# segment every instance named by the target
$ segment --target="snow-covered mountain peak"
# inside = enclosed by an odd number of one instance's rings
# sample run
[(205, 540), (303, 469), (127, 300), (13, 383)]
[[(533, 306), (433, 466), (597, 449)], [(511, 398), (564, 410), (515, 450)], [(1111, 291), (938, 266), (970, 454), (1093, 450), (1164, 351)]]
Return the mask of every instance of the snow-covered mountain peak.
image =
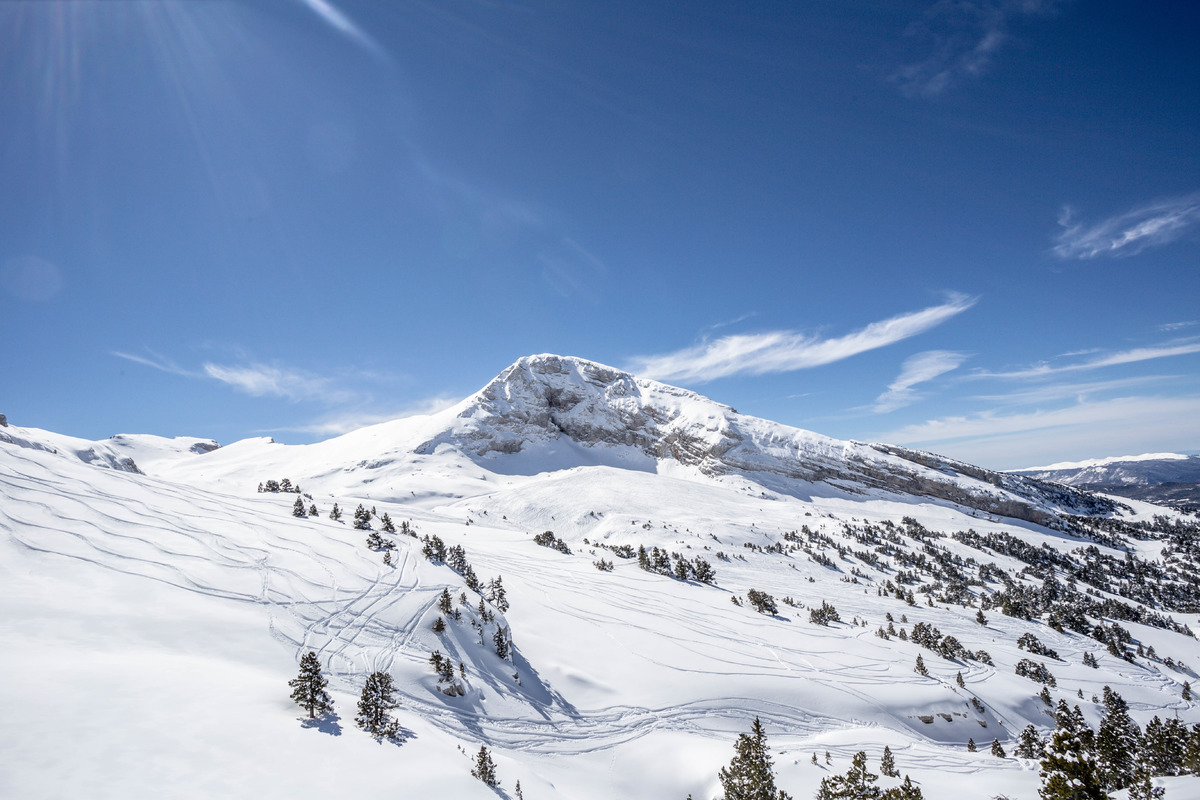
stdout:
[(432, 452), (439, 444), (450, 443), (471, 455), (512, 454), (564, 439), (586, 448), (628, 447), (654, 458), (674, 458), (682, 463), (697, 464), (738, 444), (741, 440), (733, 420), (738, 416), (734, 410), (694, 393), (641, 378), (614, 368), (580, 358), (543, 354), (521, 358), (455, 410), (455, 423), (418, 448), (422, 452)]

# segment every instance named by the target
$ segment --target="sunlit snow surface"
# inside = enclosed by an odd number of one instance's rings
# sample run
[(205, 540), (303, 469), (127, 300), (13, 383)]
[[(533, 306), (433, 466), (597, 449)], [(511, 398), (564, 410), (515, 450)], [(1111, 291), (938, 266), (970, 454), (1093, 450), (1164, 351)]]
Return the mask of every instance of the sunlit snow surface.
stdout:
[[(751, 552), (742, 543), (770, 544), (804, 524), (837, 537), (841, 521), (916, 518), (932, 530), (1000, 530), (1067, 549), (1080, 544), (1044, 529), (921, 498), (745, 474), (713, 474), (628, 447), (547, 437), (515, 454), (465, 454), (452, 434), (482, 423), (461, 416), (466, 405), (437, 416), (384, 424), (317, 445), (291, 448), (256, 439), (209, 452), (204, 440), (127, 436), (92, 444), (29, 428), (0, 428), (0, 601), (7, 655), (0, 690), (6, 723), (0, 736), (0, 797), (293, 797), (496, 796), (467, 773), (480, 742), (492, 747), (507, 797), (519, 779), (526, 798), (716, 797), (716, 772), (732, 755), (731, 741), (758, 715), (770, 737), (780, 784), (798, 798), (811, 797), (822, 776), (845, 771), (855, 750), (866, 749), (875, 767), (885, 743), (929, 798), (1034, 797), (1037, 765), (991, 757), (987, 746), (995, 736), (1011, 751), (1020, 728), (1052, 724), (1033, 683), (1014, 674), (1017, 636), (1031, 630), (1058, 653), (1056, 697), (1079, 703), (1094, 726), (1100, 714), (1090, 700), (1106, 683), (1121, 692), (1142, 724), (1156, 714), (1200, 722), (1200, 709), (1179, 699), (1180, 684), (1194, 675), (1129, 664), (1104, 654), (1095, 641), (990, 612), (986, 629), (974, 623), (974, 609), (910, 607), (803, 556)], [(501, 662), (464, 620), (440, 636), (430, 630), (444, 586), (457, 598), (464, 587), (455, 572), (422, 559), (419, 540), (397, 535), (398, 564), (387, 568), (349, 523), (358, 502), (463, 548), (481, 580), (503, 575), (516, 656)], [(370, 670), (389, 670), (400, 689), (404, 744), (378, 744), (353, 726), (357, 691)], [(928, 623), (995, 658), (995, 667), (945, 661), (911, 643), (875, 637), (886, 611)], [(718, 586), (673, 581), (582, 542), (654, 546), (711, 561)], [(330, 678), (340, 719), (307, 726), (287, 696), (300, 654), (315, 649)], [(1135, 637), (1186, 664), (1200, 666), (1200, 642), (1131, 623)], [(439, 694), (427, 657), (435, 647), (466, 667), (465, 697)], [(323, 516), (316, 520), (291, 517), (294, 494), (258, 494), (258, 482), (285, 476), (311, 493)], [(752, 587), (798, 602), (770, 618), (729, 601)], [(835, 604), (844, 622), (825, 628), (809, 623), (807, 608), (825, 599)], [(551, 529), (575, 550), (569, 557), (531, 541)], [(1187, 797), (1193, 782), (1173, 782), (1168, 797)], [(1099, 653), (1101, 670), (1081, 666), (1083, 652)], [(611, 574), (592, 567), (600, 556), (617, 562)], [(335, 500), (346, 514), (340, 523), (326, 517)], [(121, 458), (131, 458), (146, 475), (120, 469)], [(921, 652), (931, 677), (912, 671)], [(963, 556), (978, 552), (942, 539)], [(1163, 510), (1130, 503), (1142, 515)], [(967, 754), (968, 736), (982, 746)]]

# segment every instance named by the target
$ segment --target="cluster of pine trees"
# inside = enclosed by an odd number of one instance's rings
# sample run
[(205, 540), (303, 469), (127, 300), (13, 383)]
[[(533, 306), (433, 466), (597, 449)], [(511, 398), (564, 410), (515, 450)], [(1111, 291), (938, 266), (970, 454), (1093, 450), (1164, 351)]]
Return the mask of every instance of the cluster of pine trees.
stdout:
[[(377, 739), (397, 739), (401, 733), (399, 723), (391, 716), (391, 712), (400, 705), (395, 698), (395, 688), (391, 674), (377, 671), (369, 674), (361, 694), (355, 719), (357, 726)], [(299, 675), (288, 683), (294, 689), (290, 698), (307, 711), (310, 719), (333, 713), (333, 702), (327, 690), (328, 681), (321, 672), (320, 664), (315, 652), (310, 651), (301, 658)]]
[(649, 551), (640, 544), (637, 551), (638, 566), (643, 570), (673, 577), (683, 581), (694, 579), (700, 583), (715, 584), (716, 572), (707, 561), (698, 556), (690, 561), (677, 553), (670, 553), (655, 546)]
[(257, 491), (260, 493), (268, 492), (277, 493), (281, 492), (286, 493), (302, 493), (299, 484), (293, 485), (288, 477), (281, 480), (270, 479), (259, 483)]
[(1152, 786), (1152, 777), (1200, 773), (1200, 724), (1189, 729), (1178, 719), (1161, 720), (1156, 716), (1142, 731), (1131, 717), (1127, 704), (1116, 691), (1104, 686), (1104, 713), (1097, 732), (1088, 726), (1078, 706), (1070, 708), (1060, 699), (1055, 714), (1056, 727), (1048, 741), (1043, 741), (1031, 724), (1022, 732), (1014, 755), (1024, 758), (1040, 758), (1041, 787), (1039, 797), (1043, 800), (1103, 800), (1109, 791), (1128, 789), (1130, 800), (1150, 800), (1161, 796), (1162, 790)]

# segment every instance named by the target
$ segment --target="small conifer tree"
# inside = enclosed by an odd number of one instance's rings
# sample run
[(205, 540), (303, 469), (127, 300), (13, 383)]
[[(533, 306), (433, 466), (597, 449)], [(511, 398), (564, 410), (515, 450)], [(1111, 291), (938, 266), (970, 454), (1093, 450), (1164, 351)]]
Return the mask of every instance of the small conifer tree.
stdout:
[(880, 769), (881, 774), (890, 777), (898, 777), (900, 773), (896, 770), (894, 756), (889, 746), (885, 745), (885, 747), (881, 758)]
[(308, 512), (309, 516), (315, 517), (319, 516), (318, 510), (314, 503), (310, 505)]
[(496, 774), (496, 767), (485, 745), (481, 747), (475, 760), (471, 775), (490, 787), (494, 788), (499, 785)]
[(928, 676), (928, 671), (922, 658), (921, 654), (918, 654), (916, 659), (915, 672), (923, 676)]
[(756, 717), (749, 734), (740, 734), (734, 746), (736, 754), (728, 766), (720, 768), (719, 777), (726, 800), (790, 800), (790, 796), (775, 786), (770, 753), (760, 720)]
[(340, 508), (335, 501), (333, 508), (330, 513), (329, 516), (330, 519), (336, 521), (340, 521), (342, 514)]
[(970, 752), (977, 752), (977, 747), (975, 743), (972, 738), (969, 738), (967, 744), (967, 750)]
[(304, 517), (306, 509), (302, 498), (298, 497), (293, 505), (292, 514), (295, 517)]
[(308, 711), (310, 719), (333, 711), (332, 700), (326, 689), (328, 681), (321, 673), (320, 664), (315, 652), (310, 651), (301, 658), (299, 675), (288, 683), (293, 689), (291, 699)]
[(1018, 758), (1035, 759), (1040, 759), (1044, 754), (1044, 748), (1041, 738), (1036, 729), (1032, 724), (1028, 724), (1023, 730), (1019, 738), (1018, 744), (1014, 753)]
[(999, 758), (1006, 758), (1007, 755), (1001, 744), (998, 740), (998, 738), (994, 738), (991, 748), (991, 754)]

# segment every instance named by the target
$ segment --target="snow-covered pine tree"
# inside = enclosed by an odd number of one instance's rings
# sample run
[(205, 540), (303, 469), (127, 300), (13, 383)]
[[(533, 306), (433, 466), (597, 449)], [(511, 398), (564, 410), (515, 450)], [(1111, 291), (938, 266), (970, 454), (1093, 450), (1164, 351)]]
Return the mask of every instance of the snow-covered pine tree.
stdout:
[(485, 745), (481, 747), (475, 760), (471, 775), (487, 785), (494, 788), (499, 785), (496, 774), (496, 767)]
[(921, 653), (916, 656), (915, 672), (925, 677), (929, 674), (924, 662)]
[(1080, 725), (1080, 720), (1060, 700), (1056, 715), (1057, 728), (1052, 736), (1040, 765), (1041, 783), (1038, 796), (1042, 800), (1107, 800), (1095, 760), (1085, 745), (1083, 735), (1086, 725)]
[(1130, 716), (1127, 704), (1119, 694), (1106, 685), (1103, 690), (1104, 714), (1101, 719), (1096, 740), (1096, 752), (1097, 762), (1105, 787), (1112, 790), (1124, 788), (1133, 780), (1133, 771), (1136, 763), (1141, 734), (1137, 725)]
[(342, 518), (342, 513), (339, 507), (335, 501), (333, 508), (329, 515), (330, 520), (338, 521)]
[(292, 510), (292, 515), (295, 517), (304, 517), (306, 512), (305, 505), (302, 498), (297, 497)]
[(973, 739), (974, 738), (969, 738), (967, 744), (967, 748), (968, 752), (977, 752), (977, 746)]
[(377, 671), (369, 675), (361, 694), (355, 721), (359, 727), (377, 739), (396, 737), (399, 731), (398, 722), (391, 717), (390, 712), (400, 704), (394, 698), (395, 690), (392, 677), (389, 673)]
[(1153, 770), (1148, 760), (1140, 757), (1135, 762), (1130, 778), (1128, 795), (1130, 800), (1161, 800), (1165, 793), (1165, 789), (1161, 787), (1155, 787), (1152, 782)]
[(1044, 748), (1041, 737), (1033, 725), (1029, 723), (1023, 730), (1019, 738), (1017, 747), (1013, 754), (1019, 758), (1034, 759), (1041, 759), (1044, 754)]
[(308, 512), (309, 516), (314, 517), (319, 516), (318, 510), (314, 502), (313, 504), (310, 505)]
[(333, 710), (331, 697), (326, 690), (327, 680), (322, 674), (319, 661), (314, 651), (310, 651), (301, 658), (298, 677), (288, 682), (293, 689), (291, 699), (308, 711), (310, 720)]
[(790, 796), (775, 786), (771, 759), (767, 742), (760, 720), (756, 717), (749, 734), (740, 734), (734, 746), (735, 754), (728, 767), (721, 767), (719, 777), (724, 792), (725, 800), (790, 800)]
[(998, 740), (998, 738), (994, 738), (991, 747), (991, 754), (1002, 759), (1007, 757), (1007, 755), (1001, 744)]
[(447, 588), (444, 588), (438, 600), (438, 606), (440, 611), (444, 614), (450, 614), (453, 609), (453, 600)]
[(903, 783), (898, 787), (893, 787), (886, 790), (880, 795), (882, 800), (923, 800), (923, 796), (921, 790), (913, 784), (909, 776), (906, 774)]
[(370, 513), (359, 503), (354, 515), (354, 522), (353, 527), (357, 530), (364, 530), (369, 527), (370, 517)]
[(395, 533), (396, 531), (394, 524), (389, 515), (385, 512), (381, 518), (381, 523), (382, 531), (388, 533)]

